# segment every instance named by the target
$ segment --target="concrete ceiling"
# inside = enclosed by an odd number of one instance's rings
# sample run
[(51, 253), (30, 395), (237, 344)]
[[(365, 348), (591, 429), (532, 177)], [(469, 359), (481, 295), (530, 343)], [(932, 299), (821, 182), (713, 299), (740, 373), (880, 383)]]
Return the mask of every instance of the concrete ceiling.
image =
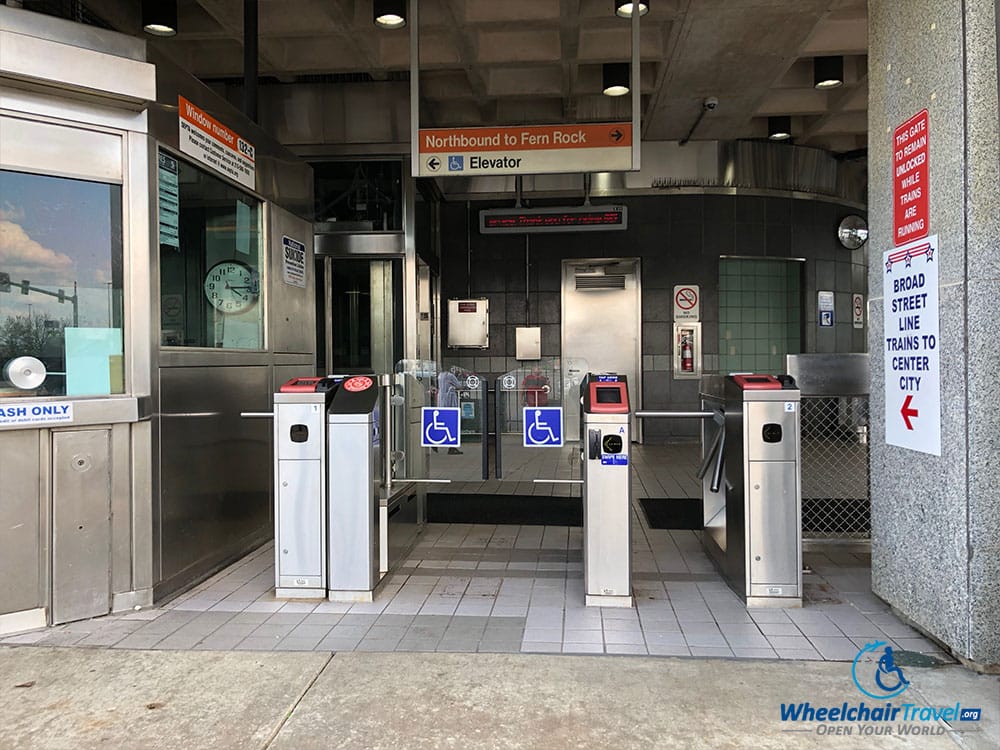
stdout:
[[(765, 137), (768, 115), (791, 115), (795, 142), (843, 153), (867, 146), (867, 0), (651, 0), (651, 12), (641, 19), (642, 130), (646, 140), (680, 140), (689, 134), (708, 96), (719, 98), (719, 108), (707, 113), (691, 136), (693, 140)], [(631, 117), (629, 97), (612, 98), (601, 95), (601, 63), (630, 60), (630, 22), (613, 16), (613, 0), (420, 0), (421, 127), (606, 121)], [(397, 80), (409, 72), (409, 30), (382, 31), (372, 24), (372, 0), (259, 0), (260, 74), (286, 83), (315, 82), (319, 76), (352, 82)], [(151, 42), (196, 76), (213, 82), (242, 76), (242, 0), (179, 0), (179, 35)], [(123, 32), (139, 34), (138, 3), (127, 0), (88, 0), (86, 4)], [(812, 59), (824, 55), (845, 56), (845, 85), (826, 92), (812, 88)]]

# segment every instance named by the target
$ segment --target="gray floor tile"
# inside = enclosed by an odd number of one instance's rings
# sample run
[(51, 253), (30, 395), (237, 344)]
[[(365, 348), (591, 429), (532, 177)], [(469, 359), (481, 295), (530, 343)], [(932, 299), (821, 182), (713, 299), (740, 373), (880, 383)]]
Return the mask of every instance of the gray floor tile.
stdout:
[(823, 658), (814, 648), (802, 649), (786, 649), (778, 648), (777, 653), (780, 659), (795, 660), (823, 660)]
[(554, 642), (540, 641), (529, 641), (525, 640), (521, 645), (520, 652), (527, 653), (561, 653), (562, 649), (562, 645), (561, 641)]
[(320, 641), (317, 645), (315, 650), (326, 651), (345, 651), (347, 652), (354, 651), (359, 644), (361, 639), (355, 638), (327, 637)]
[(248, 637), (236, 645), (235, 650), (253, 650), (270, 651), (274, 649), (278, 642), (276, 638), (256, 637)]
[(812, 646), (809, 640), (804, 636), (799, 635), (793, 636), (775, 635), (777, 636), (768, 636), (768, 640), (772, 646), (776, 651), (780, 649), (806, 649), (811, 650)]
[(373, 639), (365, 638), (359, 642), (355, 650), (357, 651), (380, 652), (392, 652), (396, 650), (399, 644), (399, 639)]
[(608, 643), (606, 646), (606, 653), (611, 654), (634, 655), (648, 655), (648, 650), (644, 644), (624, 644)]
[(280, 624), (266, 623), (256, 627), (251, 633), (249, 637), (258, 638), (272, 638), (276, 640), (283, 638), (289, 634), (296, 625), (290, 624)]
[(579, 643), (567, 642), (563, 644), (563, 653), (590, 654), (595, 654), (604, 653), (604, 648), (602, 644), (588, 643)]
[(647, 644), (647, 647), (649, 655), (664, 656), (691, 656), (690, 650), (686, 645), (668, 644)]
[(733, 653), (736, 658), (767, 659), (773, 659), (777, 658), (776, 652), (770, 648), (759, 648), (737, 647), (732, 648)]
[(604, 641), (604, 634), (602, 630), (577, 630), (568, 628), (564, 630), (563, 642), (576, 643), (592, 643), (602, 644)]
[(278, 651), (313, 651), (319, 644), (321, 639), (315, 638), (296, 638), (288, 637), (278, 642), (274, 649)]
[(765, 623), (758, 623), (759, 630), (766, 636), (801, 636), (802, 634), (798, 627), (794, 624), (789, 622), (779, 623)]
[(287, 638), (292, 639), (315, 639), (317, 642), (329, 634), (332, 630), (332, 626), (316, 624), (310, 624), (304, 623), (297, 626), (288, 634)]
[(813, 646), (825, 659), (832, 660), (853, 660), (859, 649), (852, 641), (845, 637), (828, 637), (816, 636), (809, 639)]
[(802, 634), (806, 636), (818, 636), (837, 637), (843, 635), (842, 631), (829, 619), (824, 620), (804, 621), (799, 621), (795, 623)]
[(690, 645), (691, 656), (714, 657), (725, 658), (734, 656), (733, 651), (727, 646), (702, 646)]
[(635, 631), (612, 631), (604, 631), (604, 642), (609, 645), (611, 644), (622, 645), (629, 644), (633, 645), (644, 644), (645, 640), (642, 632), (637, 630)]

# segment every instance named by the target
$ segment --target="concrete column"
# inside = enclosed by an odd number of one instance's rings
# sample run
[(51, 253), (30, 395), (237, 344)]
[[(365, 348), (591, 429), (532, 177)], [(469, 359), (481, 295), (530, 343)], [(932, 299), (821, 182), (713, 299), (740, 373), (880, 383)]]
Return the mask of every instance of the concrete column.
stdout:
[[(997, 2), (993, 0), (869, 0), (870, 301), (873, 388), (871, 401), (872, 561), (873, 591), (910, 620), (961, 657), (983, 667), (1000, 665), (1000, 188), (1000, 148), (998, 144)], [(930, 234), (939, 236), (941, 457), (885, 444), (885, 392), (883, 352), (883, 252), (892, 247), (892, 136), (895, 128), (926, 107), (929, 113)]]

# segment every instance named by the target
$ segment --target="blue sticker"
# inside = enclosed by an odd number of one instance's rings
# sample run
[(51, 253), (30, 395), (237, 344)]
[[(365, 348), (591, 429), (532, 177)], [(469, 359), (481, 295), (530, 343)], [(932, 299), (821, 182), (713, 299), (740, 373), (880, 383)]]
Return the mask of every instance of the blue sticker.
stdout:
[(561, 447), (563, 443), (563, 420), (561, 407), (524, 407), (523, 412), (523, 447)]
[(422, 407), (421, 424), (421, 446), (426, 447), (460, 447), (460, 409), (456, 407)]
[(625, 454), (602, 454), (601, 459), (602, 465), (613, 465), (628, 466), (628, 456)]

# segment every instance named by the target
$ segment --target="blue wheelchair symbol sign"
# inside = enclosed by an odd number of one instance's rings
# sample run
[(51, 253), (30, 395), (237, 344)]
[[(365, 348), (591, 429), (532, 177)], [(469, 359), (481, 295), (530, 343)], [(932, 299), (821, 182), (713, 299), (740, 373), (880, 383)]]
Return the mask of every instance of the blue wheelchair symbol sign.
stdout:
[(460, 155), (448, 155), (448, 171), (464, 171), (464, 156)]
[(832, 327), (834, 324), (834, 312), (831, 310), (820, 310), (820, 316), (819, 325), (822, 327)]
[(561, 407), (524, 407), (523, 412), (523, 447), (563, 447), (563, 420)]
[(421, 447), (459, 447), (461, 435), (459, 427), (460, 423), (460, 409), (456, 407), (423, 407), (421, 422)]

